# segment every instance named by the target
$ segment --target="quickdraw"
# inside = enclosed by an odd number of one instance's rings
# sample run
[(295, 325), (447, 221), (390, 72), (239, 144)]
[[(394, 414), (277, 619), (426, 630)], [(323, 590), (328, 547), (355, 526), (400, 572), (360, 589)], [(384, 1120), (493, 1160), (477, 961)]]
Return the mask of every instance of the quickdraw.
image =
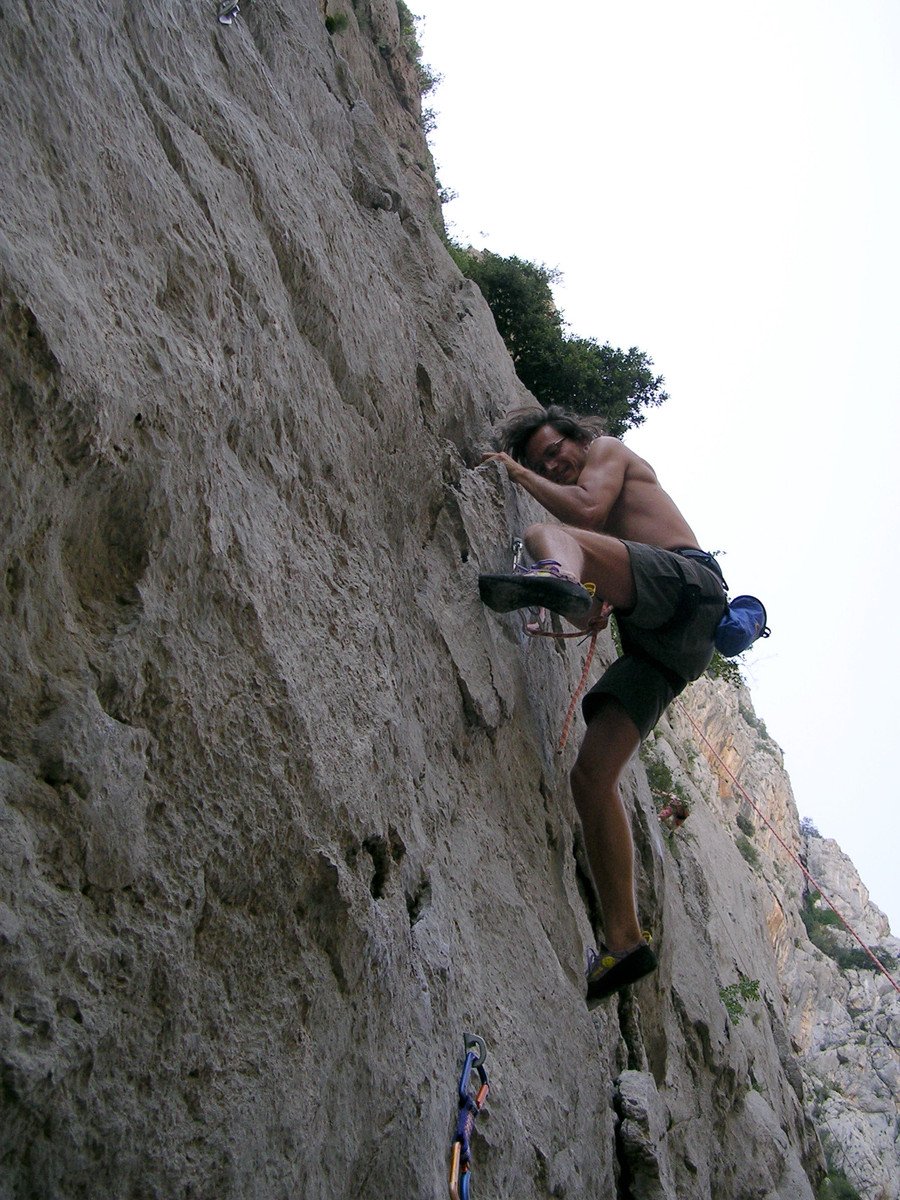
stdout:
[[(456, 1128), (451, 1145), (451, 1158), (449, 1184), (449, 1194), (453, 1200), (469, 1200), (471, 1172), (471, 1139), (476, 1118), (482, 1109), (489, 1091), (487, 1072), (485, 1068), (486, 1047), (482, 1037), (468, 1033), (463, 1036), (466, 1056), (458, 1087), (459, 1110)], [(476, 1094), (471, 1094), (470, 1083), (473, 1067), (481, 1082)]]

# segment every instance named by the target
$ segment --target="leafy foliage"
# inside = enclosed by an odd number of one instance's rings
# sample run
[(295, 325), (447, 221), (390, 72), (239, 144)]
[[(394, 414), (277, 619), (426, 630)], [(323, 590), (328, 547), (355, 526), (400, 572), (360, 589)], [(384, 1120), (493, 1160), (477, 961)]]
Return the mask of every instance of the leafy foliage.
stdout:
[(422, 51), (418, 41), (415, 23), (416, 18), (407, 5), (403, 0), (397, 0), (397, 9), (400, 26), (400, 33), (401, 43), (408, 58), (413, 62), (421, 56)]
[(843, 1170), (835, 1169), (830, 1171), (821, 1184), (817, 1196), (817, 1200), (862, 1200), (860, 1194), (848, 1180)]
[(841, 923), (833, 909), (819, 907), (820, 893), (816, 891), (810, 891), (805, 896), (801, 916), (808, 935), (813, 944), (829, 956), (833, 956), (836, 946), (833, 936), (823, 928)]
[(586, 338), (566, 336), (563, 319), (553, 300), (551, 286), (559, 274), (543, 266), (514, 257), (505, 258), (488, 251), (476, 251), (450, 243), (448, 249), (462, 272), (479, 286), (488, 304), (520, 379), (544, 407), (555, 403), (583, 415), (598, 415), (604, 418), (608, 432), (616, 437), (644, 421), (643, 409), (660, 405), (667, 399), (662, 375), (653, 375), (652, 361), (646, 353), (633, 347), (626, 351)]
[(663, 796), (672, 791), (674, 784), (673, 776), (669, 767), (662, 759), (655, 758), (642, 752), (641, 756), (643, 760), (651, 792), (656, 796)]
[[(810, 941), (822, 952), (833, 959), (841, 969), (878, 970), (876, 964), (863, 948), (857, 945), (847, 946), (840, 940), (841, 930), (833, 928), (842, 926), (839, 916), (829, 907), (819, 907), (820, 892), (811, 891), (806, 894), (801, 914)], [(894, 970), (897, 964), (894, 956), (882, 948), (873, 945), (870, 950), (888, 971)]]
[(419, 18), (414, 15), (403, 0), (397, 0), (397, 8), (400, 25), (400, 40), (406, 56), (415, 69), (420, 94), (424, 96), (434, 89), (440, 81), (441, 77), (433, 72), (430, 67), (422, 62), (423, 51), (419, 43), (416, 28), (416, 22)]
[(720, 989), (719, 994), (724, 1006), (735, 1025), (739, 1024), (741, 1018), (745, 1012), (745, 1002), (754, 1001), (759, 1001), (759, 980), (748, 978), (739, 972), (740, 977), (738, 982)]
[(817, 907), (812, 910), (815, 915), (814, 919), (814, 923), (819, 926), (841, 926), (841, 922), (836, 912), (830, 908), (819, 908)]
[(802, 817), (800, 824), (800, 832), (805, 837), (811, 837), (820, 838), (821, 834), (811, 818), (807, 817)]
[(737, 661), (727, 659), (715, 650), (711, 661), (705, 673), (711, 679), (722, 679), (727, 683), (735, 687), (739, 687), (745, 682)]
[(752, 837), (755, 833), (755, 827), (752, 821), (745, 815), (739, 812), (736, 819), (738, 826), (745, 835)]
[(746, 835), (740, 834), (736, 840), (736, 845), (740, 853), (751, 867), (758, 867), (760, 862), (759, 855), (754, 845), (751, 843)]
[(662, 759), (654, 757), (646, 747), (640, 752), (647, 776), (648, 782), (651, 792), (658, 804), (666, 803), (674, 796), (682, 801), (690, 809), (689, 797), (683, 786), (679, 783), (675, 782), (669, 767)]

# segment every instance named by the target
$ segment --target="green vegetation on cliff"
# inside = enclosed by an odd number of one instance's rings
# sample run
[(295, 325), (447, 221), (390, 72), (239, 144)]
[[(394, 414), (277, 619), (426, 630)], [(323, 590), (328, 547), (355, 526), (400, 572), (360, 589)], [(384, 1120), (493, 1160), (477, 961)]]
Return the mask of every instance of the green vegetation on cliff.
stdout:
[(823, 1181), (817, 1195), (817, 1200), (862, 1200), (860, 1194), (847, 1178), (843, 1170), (837, 1169), (830, 1171)]
[[(828, 906), (819, 906), (820, 892), (810, 890), (805, 897), (801, 916), (811, 942), (821, 951), (833, 959), (842, 969), (877, 970), (876, 964), (862, 947), (844, 945), (835, 929), (840, 930), (842, 923), (836, 912)], [(888, 971), (895, 970), (897, 965), (895, 957), (881, 947), (869, 946), (870, 950)]]
[(566, 335), (564, 320), (554, 301), (551, 289), (559, 274), (546, 267), (514, 256), (505, 258), (486, 250), (467, 249), (448, 241), (448, 249), (462, 272), (479, 286), (492, 312), (498, 329), (513, 360), (519, 378), (543, 406), (558, 404), (581, 414), (602, 416), (609, 433), (618, 436), (643, 422), (645, 408), (658, 406), (667, 399), (662, 375), (654, 375), (652, 358), (634, 346), (625, 352), (592, 339)]

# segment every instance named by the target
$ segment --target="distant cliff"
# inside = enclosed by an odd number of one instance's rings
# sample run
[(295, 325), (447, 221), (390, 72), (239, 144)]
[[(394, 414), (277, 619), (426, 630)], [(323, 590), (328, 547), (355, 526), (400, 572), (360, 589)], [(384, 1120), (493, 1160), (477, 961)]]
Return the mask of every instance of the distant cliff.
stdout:
[[(873, 972), (843, 969), (807, 941), (803, 875), (760, 828), (738, 828), (739, 807), (695, 741), (688, 710), (792, 844), (854, 908), (869, 937), (897, 951), (836, 847), (801, 835), (778, 751), (755, 724), (746, 694), (704, 680), (662, 726), (627, 781), (639, 842), (640, 906), (662, 957), (660, 973), (593, 1015), (583, 1005), (584, 951), (593, 941), (579, 832), (555, 738), (580, 666), (577, 650), (525, 643), (516, 620), (487, 614), (477, 600), (477, 571), (500, 564), (529, 513), (496, 468), (473, 470), (493, 420), (526, 397), (479, 291), (459, 274), (444, 248), (415, 72), (394, 1), (247, 0), (231, 25), (219, 23), (215, 4), (4, 1), (0, 15), (0, 448), (0, 888), (0, 1019), (3, 1091), (0, 1191), (8, 1197), (324, 1198), (444, 1195), (464, 1030), (484, 1036), (493, 1088), (474, 1141), (477, 1196), (809, 1200), (826, 1172), (823, 1140), (864, 1194), (896, 1198), (896, 998)], [(661, 826), (645, 768), (661, 761), (693, 803), (688, 823), (671, 838)]]
[[(872, 904), (856, 870), (834, 841), (821, 838), (814, 829), (801, 830), (781, 753), (754, 712), (748, 691), (703, 679), (689, 689), (684, 706), (662, 728), (660, 737), (686, 773), (687, 786), (696, 785), (718, 824), (729, 831), (754, 882), (753, 909), (764, 920), (772, 950), (792, 1056), (801, 1074), (805, 1107), (836, 1171), (843, 1171), (862, 1197), (895, 1200), (900, 1194), (900, 997), (853, 939), (731, 781), (732, 773), (847, 922), (890, 968), (896, 981), (900, 941), (892, 936), (886, 917)], [(697, 726), (710, 741), (714, 754), (700, 741), (704, 757), (697, 771)], [(721, 874), (723, 860), (715, 857), (716, 873)]]

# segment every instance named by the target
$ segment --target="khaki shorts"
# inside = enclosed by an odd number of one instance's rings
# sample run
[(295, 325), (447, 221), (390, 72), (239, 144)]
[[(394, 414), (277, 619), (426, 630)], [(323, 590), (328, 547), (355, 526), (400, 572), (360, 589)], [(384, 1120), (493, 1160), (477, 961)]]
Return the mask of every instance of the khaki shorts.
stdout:
[[(581, 708), (587, 722), (610, 697), (618, 701), (636, 725), (643, 740), (658, 721), (666, 707), (690, 681), (699, 677), (712, 660), (714, 630), (725, 608), (725, 589), (720, 573), (704, 561), (645, 544), (625, 541), (635, 586), (636, 602), (630, 613), (615, 613), (624, 652), (585, 696)], [(698, 589), (698, 602), (692, 614), (668, 628), (689, 584)]]

